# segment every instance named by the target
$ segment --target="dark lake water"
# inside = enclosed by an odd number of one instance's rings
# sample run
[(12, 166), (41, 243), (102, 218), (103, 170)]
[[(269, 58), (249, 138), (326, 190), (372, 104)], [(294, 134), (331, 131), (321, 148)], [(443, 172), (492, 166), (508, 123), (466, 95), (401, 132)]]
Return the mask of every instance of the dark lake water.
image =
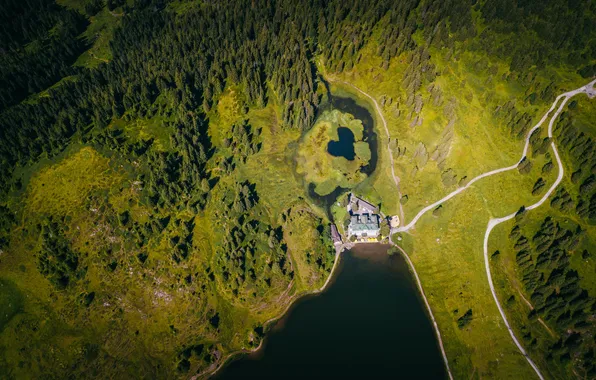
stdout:
[(377, 136), (375, 130), (375, 123), (370, 111), (365, 107), (357, 103), (354, 99), (347, 97), (331, 96), (330, 104), (328, 106), (333, 109), (337, 109), (345, 113), (350, 113), (357, 119), (362, 120), (363, 130), (363, 141), (368, 142), (371, 152), (371, 158), (366, 166), (362, 167), (361, 170), (364, 174), (370, 175), (375, 171), (378, 159), (378, 145)]
[(355, 156), (355, 152), (354, 147), (355, 137), (353, 133), (349, 128), (345, 127), (339, 127), (337, 131), (338, 133), (339, 140), (335, 141), (336, 140), (329, 141), (327, 149), (330, 154), (337, 157), (344, 157), (348, 160), (354, 160)]
[(334, 281), (324, 293), (299, 301), (268, 334), (264, 346), (259, 352), (233, 362), (220, 372), (217, 379), (252, 379), (256, 378), (295, 379), (324, 378), (335, 379), (350, 378), (369, 379), (373, 378), (432, 379), (444, 379), (446, 374), (430, 321), (418, 296), (414, 281), (403, 258), (398, 255), (390, 256), (386, 254), (387, 247), (379, 244), (357, 245), (352, 251), (344, 253)]

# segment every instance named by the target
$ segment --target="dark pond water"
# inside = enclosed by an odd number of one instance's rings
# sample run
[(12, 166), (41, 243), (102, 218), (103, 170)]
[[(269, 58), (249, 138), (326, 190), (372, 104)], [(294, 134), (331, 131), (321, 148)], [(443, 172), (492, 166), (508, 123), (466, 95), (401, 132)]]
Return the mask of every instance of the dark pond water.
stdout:
[(370, 176), (376, 169), (378, 158), (378, 144), (374, 120), (370, 112), (367, 108), (360, 105), (352, 98), (346, 97), (332, 96), (329, 105), (332, 109), (337, 109), (345, 113), (350, 113), (357, 119), (361, 120), (363, 125), (363, 141), (368, 142), (371, 152), (371, 158), (368, 164), (360, 169), (362, 172)]
[(337, 379), (349, 378), (370, 379), (382, 378), (423, 379), (442, 379), (446, 377), (442, 360), (431, 325), (427, 317), (406, 263), (400, 255), (390, 256), (386, 254), (387, 247), (379, 244), (365, 244), (357, 247), (343, 256), (334, 281), (324, 293), (299, 301), (292, 309), (268, 334), (264, 346), (259, 352), (233, 362), (221, 371), (217, 378), (222, 379), (256, 378), (297, 379), (322, 378)]
[[(327, 110), (335, 109), (352, 114), (355, 118), (361, 120), (363, 125), (363, 141), (368, 142), (371, 153), (371, 157), (368, 164), (361, 168), (361, 172), (370, 175), (375, 171), (378, 159), (378, 144), (374, 120), (371, 114), (367, 108), (360, 105), (353, 99), (348, 97), (342, 97), (330, 95), (330, 100), (319, 108), (318, 112), (321, 113)], [(311, 183), (308, 187), (308, 193), (310, 198), (316, 203), (324, 208), (330, 217), (330, 207), (341, 194), (345, 193), (348, 189), (338, 187), (330, 194), (323, 196), (317, 194), (314, 190), (316, 186)]]
[(329, 141), (327, 149), (330, 154), (337, 157), (344, 157), (348, 160), (354, 160), (355, 156), (355, 152), (354, 147), (355, 137), (353, 133), (349, 128), (343, 127), (339, 127), (337, 131), (338, 133), (339, 140), (335, 141), (336, 140)]

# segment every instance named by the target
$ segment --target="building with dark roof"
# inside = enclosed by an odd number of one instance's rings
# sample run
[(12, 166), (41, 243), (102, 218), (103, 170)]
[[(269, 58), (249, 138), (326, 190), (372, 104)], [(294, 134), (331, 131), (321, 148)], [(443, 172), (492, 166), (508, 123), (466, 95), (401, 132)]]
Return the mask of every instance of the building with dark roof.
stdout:
[(350, 193), (349, 198), (349, 210), (353, 214), (368, 214), (370, 215), (379, 213), (378, 207), (362, 199), (357, 197)]

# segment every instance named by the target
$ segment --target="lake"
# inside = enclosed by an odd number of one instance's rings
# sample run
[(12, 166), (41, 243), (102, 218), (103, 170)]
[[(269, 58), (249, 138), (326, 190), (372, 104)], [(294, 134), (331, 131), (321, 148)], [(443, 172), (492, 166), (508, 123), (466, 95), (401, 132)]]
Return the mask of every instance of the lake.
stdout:
[(390, 256), (386, 254), (388, 246), (377, 244), (360, 244), (350, 251), (344, 253), (334, 279), (325, 292), (298, 301), (286, 315), (267, 334), (264, 346), (260, 351), (231, 363), (218, 374), (217, 379), (260, 378), (364, 378), (442, 379), (447, 378), (442, 359), (430, 321), (425, 312), (423, 301), (419, 298), (416, 285), (403, 258), (399, 255)]
[(330, 94), (331, 100), (329, 104), (322, 107), (323, 111), (328, 108), (341, 110), (339, 111), (352, 114), (357, 119), (362, 120), (363, 130), (363, 141), (368, 142), (371, 152), (371, 157), (368, 164), (360, 169), (362, 172), (370, 175), (375, 171), (378, 159), (378, 145), (377, 136), (375, 130), (375, 123), (371, 113), (367, 108), (357, 103), (356, 100), (350, 97), (335, 96)]

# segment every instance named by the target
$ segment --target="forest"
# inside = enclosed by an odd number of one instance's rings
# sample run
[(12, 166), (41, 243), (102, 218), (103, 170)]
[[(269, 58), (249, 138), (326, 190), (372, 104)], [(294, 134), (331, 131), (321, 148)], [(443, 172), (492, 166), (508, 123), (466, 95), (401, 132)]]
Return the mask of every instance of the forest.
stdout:
[[(421, 126), (426, 110), (435, 109), (449, 121), (436, 147), (406, 150), (402, 142), (389, 141), (396, 157), (417, 162), (416, 172), (432, 161), (441, 171), (441, 183), (447, 188), (466, 184), (466, 176), (446, 164), (457, 118), (455, 109), (467, 99), (446, 96), (436, 80), (443, 75), (433, 51), (457, 62), (463, 50), (486, 57), (475, 62), (475, 70), (491, 78), (528, 85), (523, 102), (507, 101), (491, 111), (514, 140), (526, 135), (536, 114), (528, 107), (552, 101), (558, 90), (557, 84), (535, 74), (544, 67), (555, 67), (575, 77), (590, 78), (596, 75), (595, 1), (463, 0), (246, 1), (144, 0), (5, 0), (0, 6), (0, 282), (8, 295), (0, 297), (0, 306), (19, 305), (15, 312), (0, 318), (0, 377), (48, 376), (60, 369), (65, 377), (183, 377), (209, 374), (233, 352), (258, 346), (270, 320), (294, 299), (321, 286), (332, 269), (334, 256), (327, 215), (309, 197), (291, 157), (299, 141), (314, 125), (327, 92), (320, 63), (333, 75), (351, 72), (361, 63), (378, 59), (378, 70), (386, 71), (398, 61), (407, 67), (396, 80), (406, 96), (379, 100), (411, 129)], [(537, 306), (532, 318), (543, 318), (562, 332), (572, 328), (578, 332), (548, 347), (550, 357), (565, 365), (571, 361), (583, 373), (594, 374), (594, 344), (585, 337), (594, 336), (594, 295), (585, 290), (565, 258), (572, 253), (591, 256), (590, 250), (575, 253), (587, 233), (580, 227), (568, 229), (555, 218), (546, 218), (535, 232), (522, 224), (523, 216), (510, 235), (526, 291)], [(556, 125), (554, 136), (573, 168), (572, 189), (561, 187), (549, 203), (553, 209), (592, 225), (596, 220), (596, 155), (592, 134), (577, 127), (578, 107), (573, 100)], [(111, 58), (90, 69), (73, 64), (90, 49), (93, 41), (82, 37), (103, 10), (119, 20), (108, 43)], [(549, 140), (543, 130), (532, 136), (533, 154), (548, 157)], [(531, 190), (536, 196), (546, 190), (553, 163), (550, 159)], [(473, 322), (477, 308), (455, 319), (461, 330)], [(519, 166), (521, 174), (532, 172), (533, 155)], [(238, 104), (228, 115), (221, 105), (230, 97)], [(496, 57), (509, 63), (504, 75), (492, 61)], [(367, 162), (371, 151), (361, 145), (359, 155)], [(440, 206), (433, 214), (438, 218), (445, 214)]]
[(2, 52), (0, 59), (0, 109), (2, 110), (18, 103), (27, 96), (44, 90), (68, 75), (73, 75), (76, 71), (71, 65), (79, 54), (86, 48), (85, 43), (76, 37), (89, 25), (85, 16), (60, 6), (53, 2), (41, 0), (14, 1), (10, 0), (2, 2), (0, 6), (1, 19), (0, 40), (0, 48)]
[[(523, 286), (523, 291), (531, 308), (527, 318), (530, 324), (539, 320), (555, 330), (557, 338), (550, 337), (546, 338), (529, 325), (525, 324), (521, 328), (523, 341), (530, 349), (539, 351), (550, 362), (565, 366), (572, 361), (575, 372), (589, 378), (596, 373), (593, 315), (596, 310), (596, 299), (587, 286), (593, 279), (589, 273), (571, 263), (580, 262), (589, 269), (593, 248), (591, 229), (595, 222), (594, 203), (596, 196), (594, 185), (594, 175), (596, 168), (593, 138), (579, 112), (578, 100), (571, 100), (558, 119), (554, 129), (554, 138), (565, 160), (568, 179), (556, 190), (548, 202), (551, 208), (546, 217), (535, 219), (523, 206), (517, 213), (514, 224), (508, 235), (508, 246), (514, 253), (516, 274)], [(546, 136), (543, 128), (539, 128), (530, 136), (531, 155), (523, 160), (518, 168), (521, 174), (528, 175), (537, 157), (544, 156), (546, 163), (537, 169), (540, 175), (531, 190), (533, 196), (542, 196), (550, 184), (548, 177), (555, 168), (556, 162), (549, 149), (552, 139)], [(513, 293), (505, 302), (510, 308), (518, 296)], [(500, 257), (500, 251), (493, 253), (493, 259)]]
[[(579, 226), (570, 230), (562, 227), (560, 223), (550, 217), (544, 218), (537, 231), (524, 226), (524, 210), (515, 219), (519, 222), (513, 228), (509, 235), (514, 251), (519, 273), (526, 293), (530, 295), (529, 300), (535, 308), (530, 311), (529, 320), (535, 320), (540, 317), (560, 332), (561, 338), (553, 344), (542, 348), (546, 353), (547, 360), (556, 360), (564, 364), (574, 359), (577, 364), (577, 370), (591, 377), (596, 370), (594, 359), (594, 326), (589, 320), (596, 309), (596, 299), (581, 286), (579, 272), (569, 267), (570, 255), (581, 255), (585, 260), (592, 254), (584, 248), (578, 249), (586, 232)], [(529, 330), (522, 337), (530, 347), (537, 346), (537, 340)], [(534, 234), (528, 238), (525, 234)]]

